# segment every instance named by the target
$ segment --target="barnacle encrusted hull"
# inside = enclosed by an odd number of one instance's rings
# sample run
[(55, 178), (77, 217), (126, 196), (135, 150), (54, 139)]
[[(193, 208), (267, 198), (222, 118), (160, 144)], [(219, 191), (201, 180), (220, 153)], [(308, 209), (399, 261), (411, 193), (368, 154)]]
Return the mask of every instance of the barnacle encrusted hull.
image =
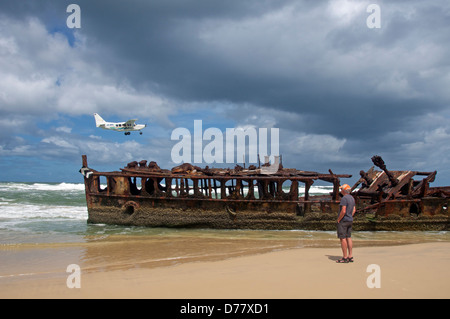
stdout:
[(153, 207), (147, 201), (137, 208), (130, 214), (127, 210), (117, 206), (93, 207), (89, 210), (89, 223), (103, 223), (119, 225), (128, 225), (158, 227), (210, 228), (225, 229), (297, 229), (297, 219), (295, 215), (281, 211), (274, 211), (270, 212), (259, 210), (243, 210), (235, 212), (226, 207), (219, 209), (217, 207), (205, 208), (192, 207), (186, 208), (168, 208), (160, 202), (160, 206)]

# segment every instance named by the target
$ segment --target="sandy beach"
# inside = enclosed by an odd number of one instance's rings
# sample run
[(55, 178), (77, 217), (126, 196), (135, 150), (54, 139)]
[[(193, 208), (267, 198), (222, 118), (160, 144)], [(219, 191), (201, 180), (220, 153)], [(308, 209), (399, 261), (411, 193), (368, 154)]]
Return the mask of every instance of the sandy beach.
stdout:
[[(37, 259), (46, 262), (36, 263), (27, 269), (18, 262), (16, 266), (9, 265), (10, 276), (4, 270), (0, 280), (0, 298), (157, 298), (162, 299), (195, 298), (222, 299), (259, 298), (292, 299), (307, 298), (450, 298), (450, 277), (447, 272), (450, 267), (450, 242), (437, 242), (394, 246), (354, 247), (355, 263), (338, 264), (334, 261), (340, 257), (339, 247), (319, 248), (297, 248), (238, 256), (215, 260), (196, 260), (157, 267), (131, 266), (125, 268), (99, 262), (92, 266), (83, 261), (83, 251), (78, 247), (53, 248), (35, 250), (31, 248), (18, 252), (10, 252), (9, 260), (24, 258), (29, 254), (39, 253), (46, 257)], [(80, 288), (68, 288), (67, 279), (72, 273), (66, 271), (66, 266), (75, 260), (79, 263), (81, 272), (79, 278)], [(369, 265), (379, 265), (378, 271), (372, 270)], [(379, 282), (380, 288), (367, 286), (369, 277), (369, 286)]]

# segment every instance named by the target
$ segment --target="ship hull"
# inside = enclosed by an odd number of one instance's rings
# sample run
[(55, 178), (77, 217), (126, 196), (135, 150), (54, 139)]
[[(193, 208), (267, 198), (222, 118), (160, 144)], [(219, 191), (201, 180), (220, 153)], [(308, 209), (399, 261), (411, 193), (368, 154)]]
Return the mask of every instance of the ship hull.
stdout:
[[(186, 227), (228, 229), (298, 229), (301, 225), (302, 215), (305, 205), (310, 205), (310, 203), (301, 204), (293, 201), (258, 201), (236, 200), (217, 200), (186, 198), (154, 198), (107, 196), (92, 195), (88, 207), (88, 223), (101, 223), (119, 225), (128, 225), (154, 227)], [(326, 206), (330, 213), (337, 210), (338, 202), (333, 203), (328, 202)]]
[[(339, 203), (330, 201), (311, 201), (307, 203), (273, 201), (250, 203), (246, 201), (239, 201), (225, 202), (193, 199), (141, 198), (137, 197), (129, 198), (98, 196), (93, 195), (88, 210), (88, 223), (95, 224), (101, 224), (152, 227), (187, 228), (237, 229), (282, 230), (308, 230), (335, 231), (337, 214)], [(450, 231), (450, 221), (447, 217), (440, 218), (425, 216), (421, 218), (388, 218), (373, 220), (367, 219), (364, 215), (356, 216), (352, 227), (356, 231)], [(303, 214), (305, 207), (310, 209), (307, 215)]]

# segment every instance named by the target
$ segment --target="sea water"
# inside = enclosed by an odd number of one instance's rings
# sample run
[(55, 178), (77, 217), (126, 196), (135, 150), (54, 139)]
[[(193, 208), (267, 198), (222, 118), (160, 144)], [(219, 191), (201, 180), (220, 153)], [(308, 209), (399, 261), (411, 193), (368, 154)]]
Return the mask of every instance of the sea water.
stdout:
[[(37, 248), (45, 248), (47, 253), (57, 253), (57, 247), (81, 247), (84, 260), (89, 264), (101, 265), (105, 264), (124, 265), (135, 264), (148, 265), (169, 262), (173, 263), (204, 258), (225, 258), (238, 255), (285, 249), (308, 247), (340, 247), (335, 232), (292, 230), (271, 231), (267, 230), (233, 230), (156, 228), (95, 224), (87, 224), (88, 215), (83, 183), (31, 183), (1, 182), (0, 187), (0, 254), (7, 256), (6, 252), (14, 250), (16, 254), (21, 251)], [(403, 244), (444, 241), (450, 241), (450, 232), (354, 232), (355, 245), (380, 245)], [(331, 186), (317, 186), (310, 190), (311, 194), (325, 194), (333, 191)], [(15, 259), (11, 257), (8, 262), (13, 263)]]
[[(334, 232), (305, 231), (229, 230), (197, 229), (175, 229), (120, 226), (97, 224), (87, 224), (88, 216), (85, 197), (84, 184), (80, 183), (31, 183), (1, 182), (0, 187), (0, 243), (18, 243), (83, 242), (86, 238), (127, 235), (152, 236), (174, 236), (208, 238), (206, 237), (222, 238), (283, 239), (297, 239), (302, 238), (314, 240), (335, 239)], [(356, 236), (363, 240), (396, 240), (401, 241), (415, 240), (431, 241), (450, 240), (448, 232), (359, 232)], [(316, 186), (311, 188), (310, 193), (314, 195), (319, 194), (326, 194), (332, 192), (332, 186)]]

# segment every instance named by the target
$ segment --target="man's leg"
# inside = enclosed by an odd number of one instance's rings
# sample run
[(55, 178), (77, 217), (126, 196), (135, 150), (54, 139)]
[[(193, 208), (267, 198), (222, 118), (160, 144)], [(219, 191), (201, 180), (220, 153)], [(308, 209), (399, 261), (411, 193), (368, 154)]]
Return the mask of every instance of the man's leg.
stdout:
[(352, 252), (353, 244), (351, 236), (352, 230), (352, 222), (350, 222), (347, 229), (347, 233), (346, 237), (347, 241), (348, 255), (349, 259), (353, 257)]
[(348, 256), (349, 258), (352, 257), (352, 246), (353, 248), (352, 238), (350, 237), (348, 238), (346, 238), (346, 244), (348, 251)]
[(343, 257), (346, 258), (347, 258), (348, 245), (347, 244), (347, 238), (340, 238), (342, 253), (343, 251)]

